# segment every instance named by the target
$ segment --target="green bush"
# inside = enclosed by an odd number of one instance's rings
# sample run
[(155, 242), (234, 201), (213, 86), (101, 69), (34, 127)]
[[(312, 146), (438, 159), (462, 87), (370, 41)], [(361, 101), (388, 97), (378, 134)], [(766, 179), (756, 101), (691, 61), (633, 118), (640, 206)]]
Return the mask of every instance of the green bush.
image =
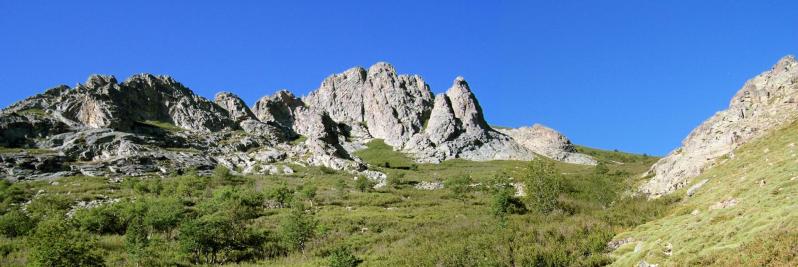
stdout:
[(27, 235), (36, 225), (36, 221), (28, 216), (25, 212), (17, 209), (14, 209), (0, 216), (0, 232), (3, 236), (11, 238), (21, 236)]
[(331, 267), (355, 267), (361, 263), (361, 260), (355, 256), (352, 252), (351, 248), (344, 246), (339, 246), (332, 251), (328, 257), (329, 265)]
[(31, 265), (36, 266), (104, 266), (103, 260), (98, 251), (95, 240), (90, 237), (88, 233), (80, 231), (70, 222), (58, 217), (53, 217), (42, 222), (37, 226), (35, 231), (28, 241), (30, 248), (29, 260)]
[(522, 202), (517, 198), (513, 196), (513, 192), (509, 190), (497, 190), (493, 195), (491, 203), (491, 210), (494, 216), (498, 218), (502, 219), (509, 214), (520, 214), (526, 211), (526, 208)]
[(375, 185), (375, 183), (366, 177), (361, 176), (356, 179), (355, 184), (355, 188), (360, 191), (362, 192), (366, 192), (372, 190)]
[(472, 181), (471, 177), (467, 175), (461, 175), (453, 177), (446, 180), (444, 183), (445, 188), (448, 188), (452, 195), (457, 199), (461, 200), (465, 204), (468, 194), (472, 189), (471, 185)]
[(81, 209), (76, 211), (73, 217), (74, 219), (81, 229), (98, 234), (123, 234), (127, 228), (126, 223), (121, 211), (117, 205), (105, 205), (100, 207)]
[(151, 200), (147, 201), (147, 211), (143, 218), (142, 223), (152, 228), (153, 230), (166, 233), (171, 233), (171, 230), (176, 227), (183, 217), (184, 209), (182, 202), (176, 198), (156, 198)]
[(558, 175), (554, 166), (551, 162), (541, 159), (536, 159), (532, 161), (527, 169), (525, 180), (527, 187), (527, 198), (533, 208), (542, 213), (548, 213), (554, 210), (558, 207), (558, 199), (563, 190), (562, 177)]
[(284, 246), (287, 248), (304, 252), (307, 242), (313, 238), (315, 234), (315, 229), (317, 225), (317, 222), (313, 215), (305, 212), (304, 206), (300, 203), (293, 204), (293, 206), (289, 214), (280, 224), (280, 232)]
[(609, 172), (609, 169), (605, 163), (601, 162), (594, 167), (594, 173), (597, 174), (601, 175), (606, 174)]
[(273, 188), (267, 193), (267, 197), (271, 200), (275, 201), (279, 205), (280, 209), (285, 207), (292, 202), (293, 198), (293, 192), (284, 182)]

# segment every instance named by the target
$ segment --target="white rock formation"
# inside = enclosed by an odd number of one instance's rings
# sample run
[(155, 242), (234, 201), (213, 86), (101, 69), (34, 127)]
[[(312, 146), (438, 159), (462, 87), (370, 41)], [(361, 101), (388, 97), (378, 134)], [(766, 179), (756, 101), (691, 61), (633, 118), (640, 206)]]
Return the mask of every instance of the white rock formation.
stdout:
[(517, 142), (526, 148), (540, 155), (559, 161), (576, 164), (591, 165), (597, 164), (596, 160), (589, 156), (577, 152), (575, 147), (567, 137), (552, 129), (539, 124), (535, 124), (531, 127), (524, 127), (512, 129), (499, 129), (499, 131), (510, 136)]
[(693, 177), (697, 176), (720, 157), (728, 154), (741, 145), (795, 120), (798, 113), (798, 63), (792, 55), (783, 58), (770, 70), (763, 73), (748, 81), (744, 85), (732, 99), (728, 109), (718, 112), (691, 132), (683, 141), (681, 146), (653, 165), (647, 174), (653, 177), (640, 188), (640, 192), (651, 197), (657, 197), (674, 191), (688, 184)]

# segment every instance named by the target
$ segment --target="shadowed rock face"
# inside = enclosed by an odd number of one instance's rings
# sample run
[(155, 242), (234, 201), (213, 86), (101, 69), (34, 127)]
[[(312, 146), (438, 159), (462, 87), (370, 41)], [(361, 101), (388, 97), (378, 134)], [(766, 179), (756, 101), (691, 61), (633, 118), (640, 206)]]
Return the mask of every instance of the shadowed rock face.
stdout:
[[(285, 90), (262, 98), (250, 109), (242, 99), (229, 92), (219, 92), (212, 101), (197, 95), (170, 77), (145, 74), (134, 75), (120, 84), (113, 76), (93, 75), (84, 83), (73, 87), (59, 86), (10, 106), (0, 113), (0, 146), (37, 149), (44, 152), (34, 158), (26, 151), (0, 155), (0, 173), (10, 179), (41, 179), (66, 175), (123, 176), (178, 172), (190, 169), (209, 170), (220, 164), (247, 173), (271, 173), (286, 169), (284, 163), (319, 165), (361, 173), (366, 167), (351, 153), (363, 148), (372, 139), (377, 138), (421, 162), (438, 162), (449, 159), (491, 160), (500, 159), (527, 160), (535, 156), (535, 150), (523, 145), (527, 142), (492, 129), (485, 120), (482, 109), (464, 78), (458, 77), (446, 92), (435, 96), (421, 77), (416, 75), (399, 75), (391, 64), (380, 62), (367, 69), (358, 67), (327, 77), (317, 89), (302, 99)], [(569, 147), (554, 145), (549, 154), (537, 153), (559, 160), (568, 160)], [(545, 135), (527, 135), (522, 138), (551, 138)], [(367, 177), (383, 177), (371, 172)]]
[(640, 192), (651, 197), (655, 197), (672, 192), (688, 184), (692, 178), (700, 174), (722, 156), (727, 155), (733, 156), (734, 149), (768, 132), (796, 119), (798, 112), (798, 63), (792, 55), (783, 58), (769, 70), (747, 81), (732, 99), (728, 109), (719, 112), (693, 130), (683, 141), (681, 146), (653, 165), (647, 174), (654, 176), (640, 188)]

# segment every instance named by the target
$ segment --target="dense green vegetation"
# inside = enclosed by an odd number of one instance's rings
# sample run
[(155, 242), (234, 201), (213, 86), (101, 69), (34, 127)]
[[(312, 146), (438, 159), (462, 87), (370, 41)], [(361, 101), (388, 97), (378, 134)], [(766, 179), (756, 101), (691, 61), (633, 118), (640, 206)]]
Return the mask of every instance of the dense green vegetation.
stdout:
[[(685, 197), (671, 208), (663, 218), (648, 222), (620, 235), (617, 239), (631, 238), (635, 240), (613, 252), (618, 266), (630, 266), (644, 260), (650, 263), (668, 266), (798, 266), (798, 201), (795, 197), (798, 193), (798, 165), (796, 161), (798, 133), (798, 122), (738, 148), (732, 156), (724, 157), (706, 172), (692, 180), (693, 185), (705, 179), (709, 180), (690, 197), (686, 197), (688, 186), (672, 194)], [(717, 206), (722, 201), (737, 203), (724, 208)]]
[[(378, 266), (503, 266), (595, 266), (609, 264), (612, 260), (606, 252), (606, 244), (615, 235), (664, 214), (674, 199), (648, 201), (628, 196), (634, 177), (647, 168), (654, 158), (630, 155), (626, 161), (603, 164), (597, 167), (565, 164), (541, 159), (532, 162), (510, 161), (477, 162), (453, 160), (437, 164), (414, 164), (405, 156), (376, 141), (359, 154), (375, 169), (389, 174), (388, 186), (373, 190), (373, 183), (346, 172), (323, 168), (294, 166), (295, 174), (267, 176), (236, 176), (220, 166), (209, 176), (199, 176), (193, 173), (178, 176), (126, 178), (122, 183), (94, 177), (72, 177), (49, 181), (37, 181), (0, 184), (0, 266), (38, 265), (86, 265), (101, 264), (119, 266), (207, 265)], [(440, 190), (421, 190), (413, 187), (422, 182), (443, 182), (446, 187)], [(525, 184), (526, 196), (518, 196), (513, 184)], [(53, 239), (52, 228), (67, 234)], [(87, 203), (94, 208), (74, 208), (79, 202)], [(603, 162), (611, 162), (599, 152), (596, 156)]]

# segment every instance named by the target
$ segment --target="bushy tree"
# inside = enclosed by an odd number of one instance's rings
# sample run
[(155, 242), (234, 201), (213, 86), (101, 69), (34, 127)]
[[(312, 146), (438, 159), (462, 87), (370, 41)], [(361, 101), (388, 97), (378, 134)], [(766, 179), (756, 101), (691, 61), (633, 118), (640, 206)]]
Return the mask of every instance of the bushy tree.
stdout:
[(129, 223), (125, 235), (125, 247), (130, 257), (137, 266), (141, 265), (142, 257), (146, 255), (150, 240), (149, 239), (149, 231), (145, 225), (144, 220), (141, 214), (134, 217)]
[(173, 197), (169, 197), (165, 198), (157, 198), (147, 201), (148, 206), (142, 222), (147, 226), (151, 227), (155, 231), (167, 233), (167, 237), (171, 237), (171, 232), (179, 223), (183, 217), (184, 209), (182, 202), (178, 199)]
[(455, 198), (465, 202), (467, 198), (469, 193), (472, 189), (471, 185), (472, 181), (471, 177), (467, 175), (460, 175), (458, 176), (451, 177), (444, 182), (445, 187), (449, 189), (449, 190)]
[(189, 255), (192, 262), (196, 264), (219, 264), (229, 262), (235, 262), (251, 258), (260, 253), (258, 249), (267, 241), (262, 232), (257, 232), (247, 227), (247, 221), (258, 217), (263, 207), (264, 196), (252, 190), (242, 190), (232, 187), (223, 187), (214, 191), (212, 198), (200, 203), (197, 208), (198, 217), (181, 223), (178, 239), (182, 252)]
[(72, 222), (65, 220), (61, 217), (54, 216), (38, 224), (34, 233), (28, 240), (30, 248), (29, 263), (34, 266), (105, 266), (102, 257), (97, 253), (98, 249), (95, 241), (86, 232), (80, 231)]
[(304, 252), (307, 242), (313, 238), (315, 234), (315, 229), (317, 225), (317, 222), (312, 214), (306, 213), (304, 207), (300, 202), (293, 205), (293, 206), (289, 214), (280, 224), (280, 233), (283, 244), (287, 248)]
[(556, 169), (552, 163), (546, 160), (538, 158), (532, 161), (527, 169), (525, 179), (527, 187), (528, 202), (541, 213), (549, 213), (557, 208), (559, 195), (563, 190), (563, 185), (561, 177), (557, 174)]

